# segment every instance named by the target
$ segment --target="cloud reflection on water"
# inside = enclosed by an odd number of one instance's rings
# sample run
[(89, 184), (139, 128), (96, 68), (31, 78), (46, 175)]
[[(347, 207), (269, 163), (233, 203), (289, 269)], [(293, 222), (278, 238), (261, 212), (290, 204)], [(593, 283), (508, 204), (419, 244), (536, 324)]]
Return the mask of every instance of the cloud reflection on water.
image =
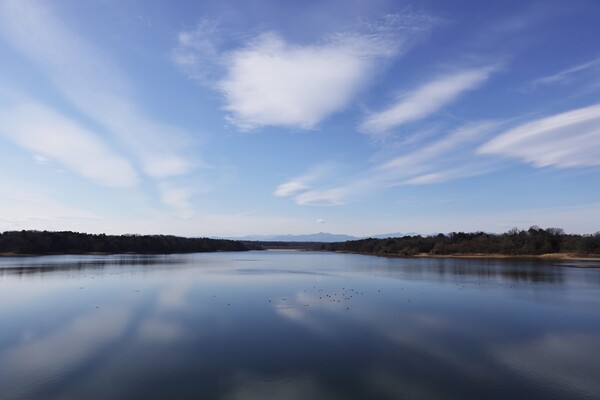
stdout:
[(21, 343), (16, 344), (0, 354), (0, 375), (4, 376), (8, 386), (4, 388), (4, 395), (17, 397), (25, 395), (24, 391), (35, 390), (37, 385), (47, 385), (62, 377), (70, 371), (76, 371), (79, 366), (103, 347), (124, 334), (131, 317), (130, 311), (126, 309), (114, 308), (77, 316), (67, 324), (45, 334), (38, 335), (35, 331), (29, 332)]
[[(368, 398), (377, 399), (421, 397), (428, 398), (505, 397), (513, 390), (530, 399), (544, 398), (552, 387), (564, 398), (584, 397), (599, 387), (592, 379), (600, 354), (585, 350), (597, 346), (600, 331), (594, 326), (598, 287), (592, 271), (502, 262), (450, 260), (388, 259), (350, 255), (312, 253), (263, 254), (259, 265), (249, 269), (235, 254), (189, 255), (183, 264), (152, 263), (141, 265), (65, 271), (58, 268), (41, 279), (11, 275), (0, 276), (5, 293), (19, 294), (9, 308), (0, 308), (0, 323), (6, 322), (8, 333), (0, 332), (0, 388), (2, 392), (32, 399), (73, 398), (165, 398), (175, 393), (179, 398)], [(560, 326), (570, 326), (569, 334), (560, 333)], [(46, 315), (56, 319), (48, 327)]]
[(498, 346), (492, 349), (492, 354), (495, 359), (517, 372), (525, 375), (547, 386), (554, 387), (564, 393), (577, 393), (592, 398), (600, 393), (600, 383), (598, 365), (600, 358), (600, 335), (595, 335), (575, 332), (557, 333), (548, 333), (530, 340), (507, 344)]

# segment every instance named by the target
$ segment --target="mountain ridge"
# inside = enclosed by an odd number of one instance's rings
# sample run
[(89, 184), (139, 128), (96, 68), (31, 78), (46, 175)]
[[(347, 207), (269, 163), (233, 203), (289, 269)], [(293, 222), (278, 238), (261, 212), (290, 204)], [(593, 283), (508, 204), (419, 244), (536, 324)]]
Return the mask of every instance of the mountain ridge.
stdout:
[(412, 232), (406, 233), (399, 232), (365, 236), (356, 236), (344, 234), (336, 234), (325, 232), (320, 232), (312, 234), (301, 234), (259, 235), (250, 235), (234, 237), (223, 237), (223, 239), (246, 241), (257, 241), (290, 242), (322, 242), (326, 243), (337, 242), (343, 242), (353, 240), (358, 240), (368, 238), (373, 238), (382, 239), (390, 237), (400, 237), (417, 234)]

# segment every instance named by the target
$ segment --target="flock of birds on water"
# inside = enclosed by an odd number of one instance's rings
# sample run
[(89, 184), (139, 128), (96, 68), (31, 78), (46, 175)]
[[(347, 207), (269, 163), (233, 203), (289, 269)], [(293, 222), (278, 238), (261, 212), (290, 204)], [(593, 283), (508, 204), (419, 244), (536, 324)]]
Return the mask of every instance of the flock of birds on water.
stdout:
[[(330, 288), (326, 290), (315, 285), (312, 288), (315, 296), (313, 298), (313, 306), (324, 301), (335, 304), (339, 303), (344, 306), (346, 310), (350, 310), (351, 301), (356, 297), (365, 295), (365, 293), (374, 292), (374, 289), (358, 290), (351, 288), (342, 287), (337, 289)], [(67, 276), (73, 278), (94, 279), (97, 277), (101, 277), (105, 274), (97, 273), (93, 275), (84, 274), (84, 275), (67, 274)], [(267, 299), (266, 303), (274, 303), (278, 300), (280, 305), (289, 304), (288, 297), (277, 297), (274, 302), (274, 299)], [(464, 284), (455, 283), (457, 290), (462, 291), (468, 287)], [(309, 308), (311, 304), (304, 301), (303, 304), (296, 304), (297, 307), (303, 306)], [(415, 296), (411, 297), (406, 297), (406, 303), (413, 303)], [(128, 274), (121, 274), (121, 276), (129, 275), (130, 276), (135, 276), (137, 272), (131, 272)], [(107, 275), (114, 276), (119, 276), (119, 272), (112, 272)], [(475, 286), (480, 286), (482, 282), (470, 282)], [(502, 281), (498, 281), (496, 284), (499, 288), (503, 286)], [(132, 293), (141, 293), (140, 289), (133, 289)], [(382, 289), (376, 289), (377, 295), (382, 293)], [(213, 300), (217, 299), (217, 295), (213, 293), (212, 298)], [(514, 288), (516, 286), (512, 284), (504, 287)], [(230, 308), (233, 303), (229, 302), (225, 305)], [(424, 294), (424, 291), (419, 291), (420, 296)], [(404, 291), (404, 287), (400, 287), (400, 292)], [(78, 288), (83, 291), (83, 285)], [(303, 293), (306, 293), (306, 289), (303, 289)], [(348, 278), (345, 280), (349, 281), (352, 279)], [(294, 307), (294, 305), (290, 305), (287, 307)], [(527, 282), (528, 285), (534, 282)], [(373, 274), (374, 278), (378, 274)], [(99, 305), (94, 308), (99, 309)]]

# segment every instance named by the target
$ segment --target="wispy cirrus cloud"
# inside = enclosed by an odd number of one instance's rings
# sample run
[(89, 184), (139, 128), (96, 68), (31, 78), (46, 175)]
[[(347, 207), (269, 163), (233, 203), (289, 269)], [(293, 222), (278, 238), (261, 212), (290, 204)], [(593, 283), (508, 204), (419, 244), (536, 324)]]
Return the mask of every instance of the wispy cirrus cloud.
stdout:
[[(494, 163), (477, 156), (474, 151), (500, 126), (499, 122), (483, 121), (464, 125), (449, 132), (438, 139), (423, 143), (420, 147), (392, 157), (352, 176), (331, 171), (326, 177), (311, 173), (281, 184), (275, 194), (293, 199), (296, 204), (320, 206), (327, 205), (343, 205), (349, 201), (374, 192), (405, 185), (419, 185), (440, 183), (462, 178), (484, 174), (496, 168)], [(281, 190), (293, 187), (295, 190)]]
[[(264, 126), (277, 126), (310, 129), (329, 116), (346, 108), (377, 71), (382, 61), (399, 55), (409, 47), (411, 41), (435, 24), (435, 19), (412, 14), (407, 16), (389, 15), (377, 23), (365, 24), (358, 29), (331, 35), (316, 43), (302, 44), (290, 42), (275, 32), (266, 32), (236, 48), (218, 51), (218, 27), (203, 20), (195, 29), (178, 34), (178, 43), (172, 54), (172, 59), (188, 76), (210, 85), (223, 94), (229, 120), (244, 130)], [(219, 69), (222, 76), (215, 78), (214, 73)]]
[(432, 184), (437, 183), (445, 182), (449, 179), (446, 173), (442, 172), (435, 172), (421, 175), (408, 179), (404, 182), (405, 184), (414, 185)]
[[(297, 205), (340, 205), (370, 193), (404, 185), (417, 185), (436, 184), (462, 178), (486, 174), (502, 167), (502, 161), (489, 155), (500, 155), (521, 160), (539, 167), (574, 168), (600, 165), (600, 161), (597, 156), (600, 152), (600, 105), (594, 105), (526, 123), (490, 138), (511, 121), (486, 121), (465, 124), (445, 134), (438, 133), (438, 139), (430, 139), (434, 135), (428, 131), (428, 141), (419, 141), (407, 151), (396, 150), (396, 154), (362, 172), (350, 177), (332, 174), (325, 178), (311, 176), (310, 186), (305, 179), (292, 180), (280, 185), (279, 189), (294, 189), (289, 191), (281, 190), (279, 195), (291, 197)], [(409, 136), (403, 143), (411, 141)]]
[(479, 154), (504, 156), (518, 159), (539, 168), (546, 167), (566, 168), (585, 167), (600, 165), (600, 104), (577, 109), (537, 120), (523, 124), (501, 134), (481, 146), (478, 150)]
[(292, 197), (297, 205), (318, 205), (322, 206), (329, 205), (340, 205), (345, 203), (346, 197), (346, 188), (318, 189), (326, 182), (338, 176), (336, 169), (330, 165), (321, 165), (313, 168), (305, 174), (292, 179), (279, 185), (273, 193), (276, 197)]
[(273, 193), (275, 196), (282, 197), (298, 196), (311, 190), (313, 184), (328, 178), (335, 173), (336, 168), (331, 164), (326, 163), (314, 167), (304, 175), (296, 177), (278, 186)]
[(317, 189), (305, 191), (296, 195), (294, 198), (296, 204), (301, 205), (326, 206), (331, 206), (342, 205), (347, 202), (348, 194), (353, 189), (352, 185), (348, 187), (337, 187), (326, 189)]
[(464, 92), (475, 89), (485, 82), (498, 67), (493, 65), (484, 67), (467, 69), (437, 77), (414, 90), (410, 93), (401, 97), (393, 104), (382, 111), (376, 112), (368, 116), (362, 123), (359, 128), (363, 132), (375, 135), (382, 135), (399, 126), (426, 118), (457, 99)]
[(309, 189), (309, 186), (305, 183), (303, 178), (298, 178), (300, 179), (293, 180), (285, 183), (278, 186), (274, 192), (274, 196), (285, 197), (292, 196), (299, 193)]
[(179, 32), (177, 36), (177, 44), (171, 53), (171, 61), (183, 72), (190, 78), (209, 86), (213, 85), (213, 82), (219, 78), (219, 72), (223, 63), (221, 51), (219, 49), (222, 34), (217, 23), (213, 21), (201, 19), (193, 29)]
[(133, 187), (139, 179), (137, 173), (129, 161), (124, 157), (110, 149), (97, 135), (69, 119), (42, 105), (31, 102), (22, 102), (16, 105), (4, 108), (0, 112), (0, 134), (6, 137), (16, 144), (36, 155), (36, 159), (45, 162), (49, 159), (56, 161), (72, 171), (101, 185), (112, 187)]
[(0, 176), (0, 185), (3, 189), (0, 198), (0, 224), (4, 230), (37, 229), (42, 224), (50, 230), (73, 230), (80, 225), (82, 221), (96, 223), (102, 219), (99, 215), (88, 210), (83, 210), (73, 204), (65, 205), (60, 202), (52, 191), (38, 185), (26, 182), (15, 176), (9, 178)]
[(572, 81), (583, 74), (590, 73), (595, 73), (597, 79), (600, 79), (600, 56), (590, 61), (570, 67), (557, 73), (535, 79), (530, 86), (535, 87), (545, 85), (555, 85), (568, 83)]
[(462, 146), (463, 150), (470, 143), (481, 139), (483, 135), (496, 127), (498, 123), (489, 121), (473, 123), (466, 124), (449, 132), (449, 133), (439, 139), (428, 142), (417, 149), (401, 155), (394, 157), (380, 165), (377, 169), (391, 171), (396, 173), (407, 174), (414, 174), (416, 170), (421, 171), (426, 170), (433, 160), (440, 160), (444, 157), (452, 157), (458, 154), (453, 151)]
[(164, 124), (149, 117), (139, 108), (133, 91), (126, 76), (111, 59), (92, 43), (83, 38), (43, 2), (32, 0), (21, 1), (5, 0), (0, 3), (0, 35), (17, 50), (41, 66), (50, 80), (66, 99), (80, 111), (116, 137), (136, 158), (145, 173), (152, 177), (163, 178), (189, 172), (197, 163), (185, 154), (184, 148), (188, 138), (186, 133), (179, 128)]
[(174, 185), (174, 184), (162, 182), (158, 187), (162, 202), (176, 211), (179, 217), (188, 219), (193, 216), (193, 208), (190, 199), (192, 196), (192, 191), (187, 187)]

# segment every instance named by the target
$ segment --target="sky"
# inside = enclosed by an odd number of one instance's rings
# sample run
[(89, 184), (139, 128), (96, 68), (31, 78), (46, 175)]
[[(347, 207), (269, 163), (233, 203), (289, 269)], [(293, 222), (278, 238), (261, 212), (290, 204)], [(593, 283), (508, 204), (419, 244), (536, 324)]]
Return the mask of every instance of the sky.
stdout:
[(593, 0), (540, 1), (394, 0), (255, 1), (61, 0), (0, 0), (0, 231), (28, 229), (197, 236), (233, 236), (329, 232), (363, 236), (393, 232), (507, 231), (512, 228), (558, 227), (575, 234), (600, 232), (600, 2)]

